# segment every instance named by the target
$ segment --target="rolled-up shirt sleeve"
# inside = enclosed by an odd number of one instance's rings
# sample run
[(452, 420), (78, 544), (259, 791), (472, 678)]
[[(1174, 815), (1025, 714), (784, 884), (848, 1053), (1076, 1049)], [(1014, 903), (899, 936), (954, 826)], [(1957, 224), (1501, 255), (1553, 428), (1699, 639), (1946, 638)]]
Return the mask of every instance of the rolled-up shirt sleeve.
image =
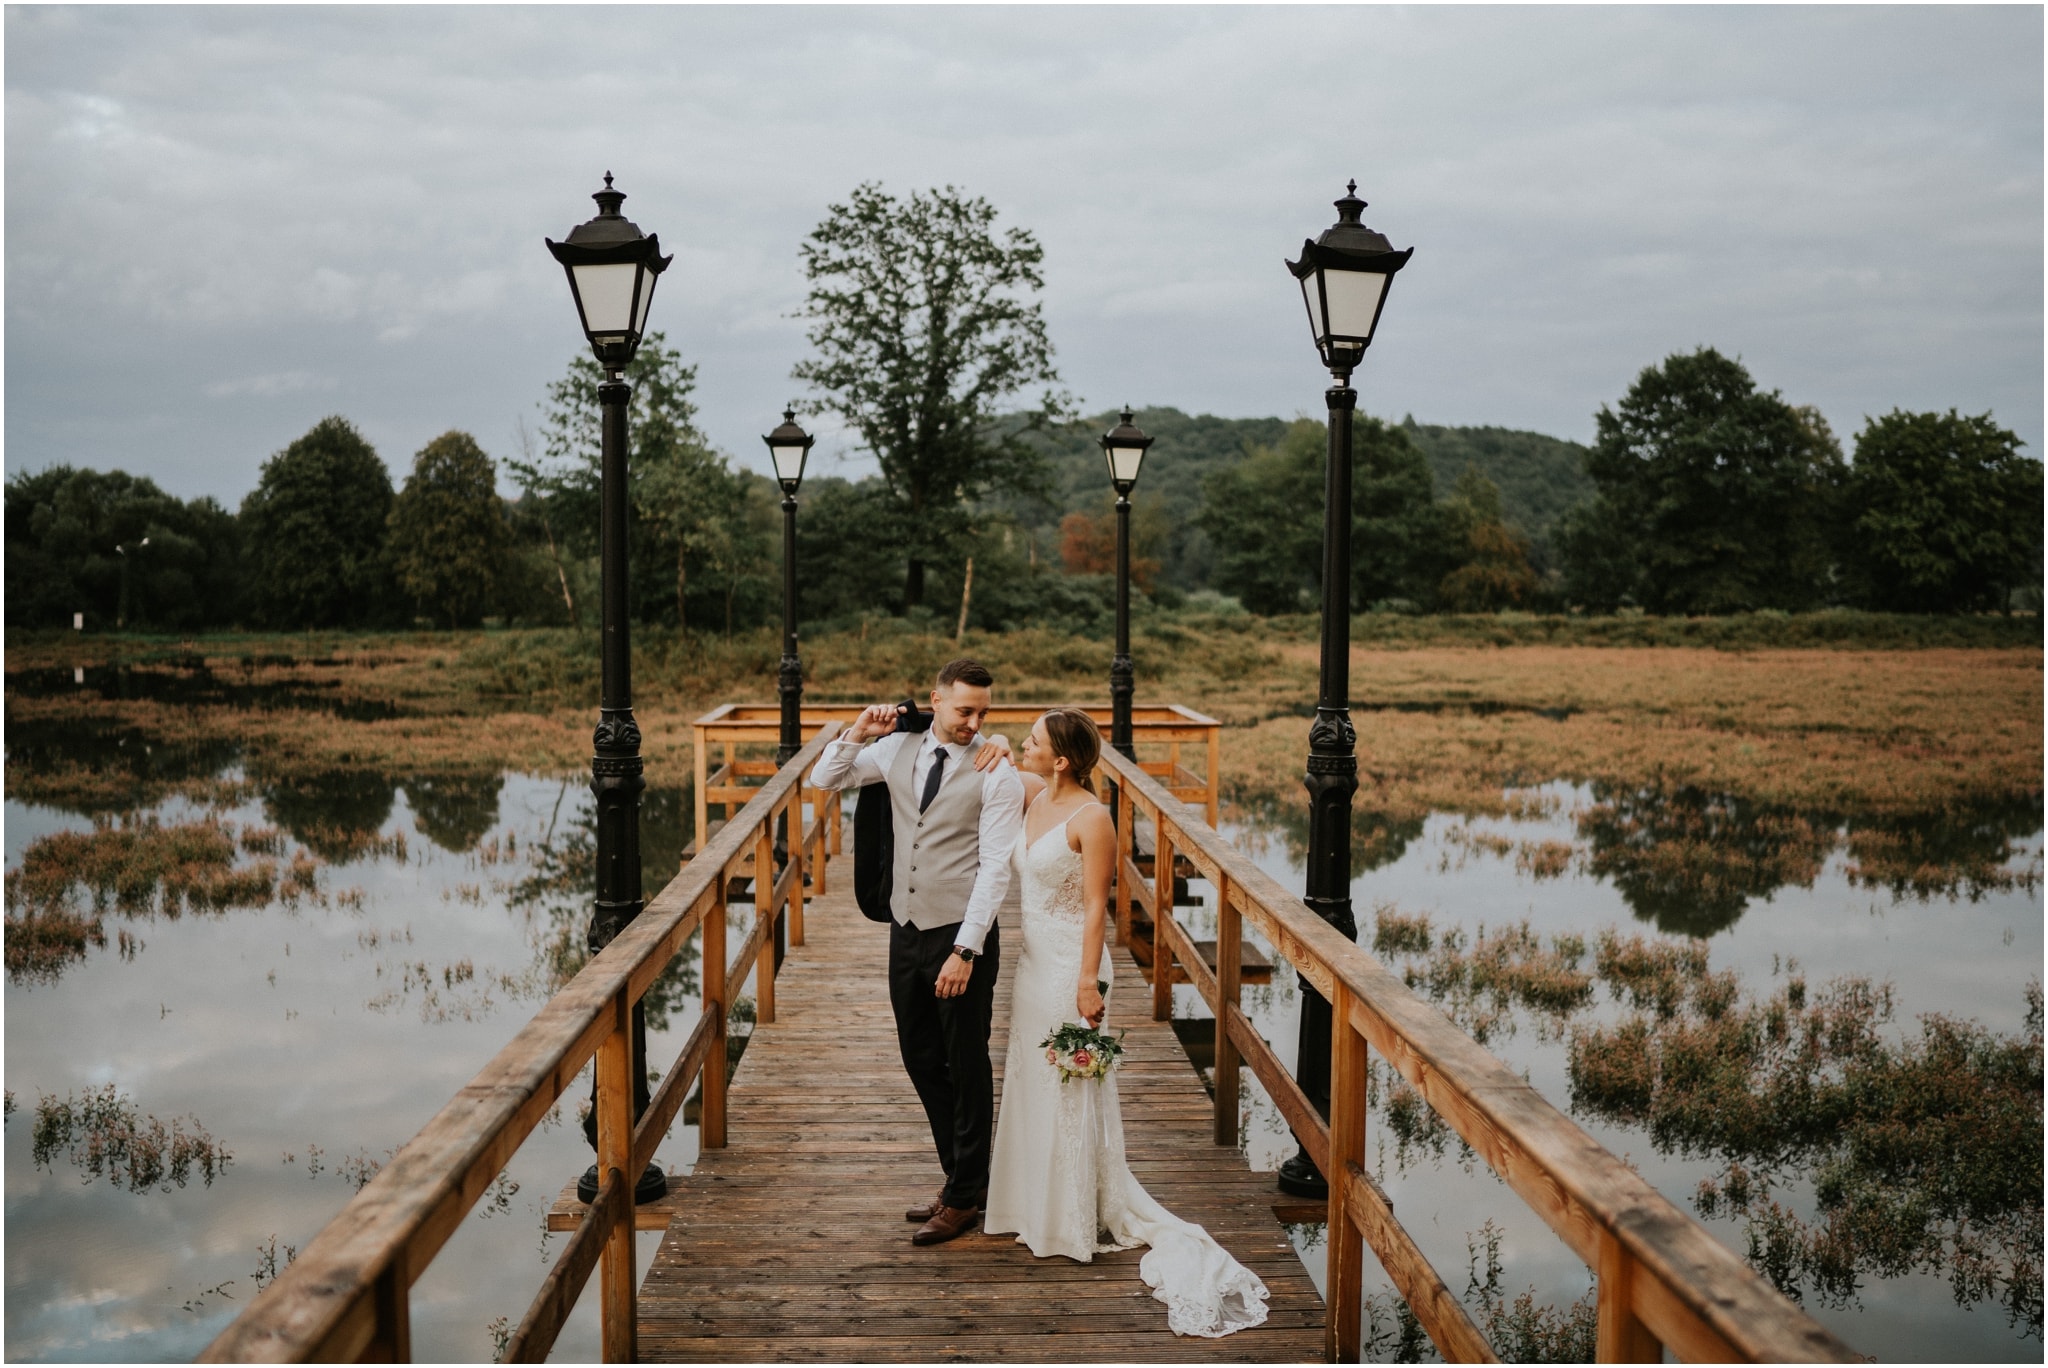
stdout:
[(978, 954), (1010, 885), (1014, 846), (1022, 828), (1025, 791), (1016, 769), (1007, 760), (986, 773), (979, 827), (979, 853), (976, 877), (955, 944)]
[(889, 734), (871, 745), (843, 738), (832, 741), (813, 769), (810, 782), (816, 788), (837, 791), (885, 780), (889, 761), (907, 733)]

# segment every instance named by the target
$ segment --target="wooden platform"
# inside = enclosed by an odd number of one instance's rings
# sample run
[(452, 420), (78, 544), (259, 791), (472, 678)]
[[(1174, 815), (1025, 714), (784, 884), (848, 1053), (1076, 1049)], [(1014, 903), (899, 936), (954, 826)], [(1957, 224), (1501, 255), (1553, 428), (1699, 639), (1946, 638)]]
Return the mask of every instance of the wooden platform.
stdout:
[[(917, 1362), (1066, 1361), (1321, 1361), (1323, 1303), (1273, 1215), (1273, 1178), (1249, 1172), (1240, 1153), (1210, 1143), (1210, 1100), (1167, 1025), (1149, 1020), (1149, 993), (1128, 954), (1118, 948), (1112, 1026), (1130, 1028), (1119, 1077), (1130, 1166), (1151, 1193), (1176, 1214), (1201, 1223), (1266, 1282), (1272, 1294), (1267, 1324), (1220, 1341), (1177, 1338), (1137, 1272), (1142, 1249), (1099, 1255), (1092, 1264), (1036, 1259), (1011, 1237), (973, 1234), (934, 1248), (914, 1248), (902, 1209), (936, 1191), (941, 1179), (925, 1119), (899, 1063), (885, 983), (886, 930), (859, 917), (843, 879), (806, 910), (807, 945), (791, 951), (777, 983), (778, 1022), (757, 1027), (733, 1082), (728, 1149), (708, 1152), (675, 1186), (675, 1215), (641, 1290), (639, 1354), (646, 1361)], [(1014, 897), (1002, 916), (1006, 968), (991, 1047), (1000, 1074), (1006, 1039), (1007, 976), (1019, 943)]]

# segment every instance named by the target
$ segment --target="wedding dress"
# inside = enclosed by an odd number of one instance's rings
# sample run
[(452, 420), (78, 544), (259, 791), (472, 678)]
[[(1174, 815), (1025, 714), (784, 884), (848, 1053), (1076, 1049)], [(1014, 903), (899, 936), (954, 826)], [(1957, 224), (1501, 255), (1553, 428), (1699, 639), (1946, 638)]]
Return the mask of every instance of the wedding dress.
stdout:
[[(1103, 1078), (1062, 1081), (1039, 1042), (1064, 1023), (1078, 1022), (1075, 994), (1080, 981), (1084, 919), (1081, 854), (1070, 849), (1064, 820), (1032, 841), (1020, 834), (1014, 856), (1022, 894), (1022, 948), (1013, 979), (1009, 1039), (983, 1230), (993, 1234), (1015, 1233), (1036, 1257), (1063, 1256), (1086, 1264), (1099, 1251), (1150, 1246), (1140, 1263), (1140, 1275), (1167, 1308), (1169, 1326), (1176, 1334), (1218, 1337), (1260, 1324), (1267, 1316), (1265, 1284), (1220, 1247), (1201, 1226), (1174, 1217), (1145, 1192), (1127, 1167), (1115, 1069)], [(1106, 943), (1097, 978), (1114, 977)]]

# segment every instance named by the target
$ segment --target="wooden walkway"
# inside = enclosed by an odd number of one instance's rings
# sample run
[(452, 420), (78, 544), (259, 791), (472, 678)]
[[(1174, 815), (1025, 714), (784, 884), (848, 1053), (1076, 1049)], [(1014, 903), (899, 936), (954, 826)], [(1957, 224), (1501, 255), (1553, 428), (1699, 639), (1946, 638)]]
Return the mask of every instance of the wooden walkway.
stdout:
[[(704, 1152), (693, 1174), (678, 1180), (674, 1216), (639, 1294), (639, 1354), (644, 1361), (920, 1362), (1321, 1361), (1324, 1352), (1323, 1303), (1276, 1219), (1272, 1176), (1249, 1172), (1240, 1153), (1211, 1143), (1212, 1104), (1167, 1025), (1150, 1020), (1148, 988), (1126, 950), (1118, 946), (1111, 1026), (1130, 1028), (1118, 1074), (1129, 1159), (1135, 1175), (1168, 1210), (1201, 1224), (1266, 1282), (1272, 1294), (1267, 1324), (1220, 1341), (1177, 1338), (1137, 1272), (1142, 1249), (1102, 1254), (1091, 1264), (1036, 1259), (1012, 1237), (971, 1234), (935, 1248), (914, 1248), (902, 1209), (934, 1192), (942, 1179), (921, 1108), (900, 1066), (886, 988), (886, 930), (860, 917), (843, 876), (832, 894), (806, 906), (806, 945), (791, 950), (776, 983), (777, 1023), (757, 1027), (732, 1082), (727, 1149)], [(1007, 1034), (1008, 976), (1020, 943), (1015, 896), (1002, 913), (1004, 964), (991, 1047), (1000, 1079)]]

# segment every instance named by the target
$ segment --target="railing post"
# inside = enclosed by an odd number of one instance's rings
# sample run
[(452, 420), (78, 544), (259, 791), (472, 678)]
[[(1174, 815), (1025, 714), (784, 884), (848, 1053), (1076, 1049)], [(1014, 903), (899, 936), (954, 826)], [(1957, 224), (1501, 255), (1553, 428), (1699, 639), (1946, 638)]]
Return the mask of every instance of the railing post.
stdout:
[(1220, 1146), (1235, 1146), (1238, 1138), (1240, 1097), (1239, 1055), (1228, 1029), (1230, 1011), (1241, 1008), (1241, 917), (1232, 899), (1228, 877), (1219, 870), (1213, 882), (1217, 901), (1217, 966), (1218, 1000), (1215, 1006), (1214, 1085), (1214, 1142)]
[(812, 787), (810, 800), (813, 817), (812, 834), (806, 844), (807, 851), (814, 841), (818, 857), (810, 870), (813, 895), (822, 898), (828, 895), (827, 883), (831, 852), (828, 848), (832, 830), (827, 814), (827, 796), (824, 790)]
[(1170, 1020), (1172, 1013), (1173, 953), (1167, 927), (1174, 915), (1174, 852), (1165, 812), (1154, 813), (1155, 839), (1155, 862), (1152, 886), (1154, 944), (1153, 953), (1153, 1019), (1159, 1021)]
[(694, 780), (693, 803), (693, 848), (701, 853), (708, 843), (708, 801), (706, 795), (708, 784), (708, 739), (704, 725), (694, 724), (693, 729), (693, 772)]
[(1350, 1217), (1350, 1197), (1354, 1171), (1362, 1169), (1365, 1154), (1367, 1059), (1365, 1040), (1351, 1026), (1352, 993), (1339, 980), (1331, 1004), (1331, 1098), (1328, 1165), (1326, 1358), (1331, 1362), (1354, 1363), (1360, 1361), (1363, 1234)]
[(791, 889), (787, 903), (789, 942), (790, 947), (801, 947), (804, 943), (804, 872), (806, 861), (803, 815), (802, 786), (800, 781), (792, 787), (788, 805), (789, 857), (790, 867), (794, 872), (791, 876)]
[(1207, 749), (1206, 802), (1207, 825), (1213, 830), (1217, 828), (1219, 815), (1220, 773), (1220, 726), (1212, 724), (1208, 730)]
[(405, 1252), (401, 1250), (395, 1253), (375, 1280), (373, 1294), (375, 1313), (375, 1327), (372, 1340), (363, 1353), (362, 1361), (411, 1362), (409, 1314), (409, 1280)]
[(634, 1256), (635, 1217), (631, 1196), (635, 1174), (631, 1174), (633, 1061), (630, 1046), (631, 1007), (623, 992), (613, 999), (610, 1028), (599, 1045), (596, 1060), (596, 1112), (600, 1179), (624, 1183), (627, 1194), (624, 1214), (606, 1237), (601, 1269), (601, 1331), (603, 1359), (607, 1362), (634, 1362), (637, 1356)]
[(1116, 804), (1115, 920), (1118, 944), (1129, 945), (1131, 932), (1131, 895), (1129, 871), (1135, 865), (1136, 843), (1134, 828), (1134, 810), (1127, 784), (1114, 784)]
[(1603, 1228), (1598, 1234), (1596, 1337), (1596, 1360), (1600, 1362), (1643, 1363), (1662, 1362), (1662, 1345), (1651, 1331), (1636, 1316), (1633, 1305), (1633, 1283), (1639, 1272), (1635, 1261), (1613, 1234)]
[[(774, 823), (771, 815), (757, 831), (754, 861), (754, 905), (757, 918), (774, 918), (778, 910), (772, 900), (774, 869), (772, 832)], [(757, 960), (756, 977), (757, 1023), (765, 1025), (774, 1022), (775, 937), (772, 931), (765, 938)]]
[(700, 1118), (700, 1148), (708, 1150), (726, 1147), (726, 1107), (729, 1013), (727, 953), (727, 884), (724, 871), (720, 871), (711, 907), (706, 912), (700, 928), (700, 951), (703, 980), (702, 1011), (714, 1015), (711, 1044), (701, 1079)]

